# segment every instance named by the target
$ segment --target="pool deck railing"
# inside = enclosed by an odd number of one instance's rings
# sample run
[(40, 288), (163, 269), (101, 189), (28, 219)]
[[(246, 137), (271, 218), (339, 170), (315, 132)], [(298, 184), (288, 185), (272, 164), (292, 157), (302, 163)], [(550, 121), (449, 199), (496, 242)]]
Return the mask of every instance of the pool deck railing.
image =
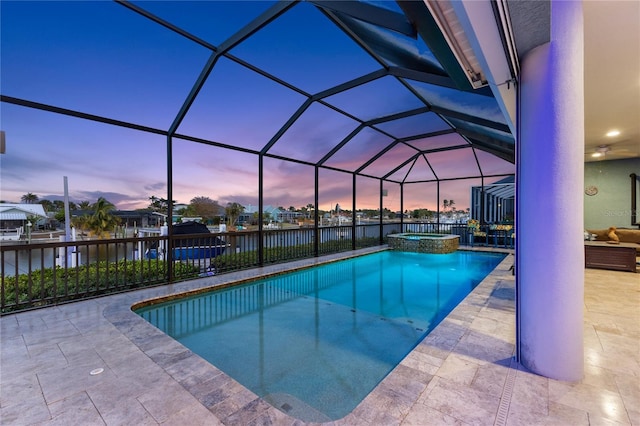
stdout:
[[(28, 244), (0, 245), (1, 284), (0, 289), (0, 315), (121, 292), (213, 275), (217, 275), (279, 263), (327, 255), (386, 244), (387, 235), (405, 232), (438, 232), (459, 236), (461, 244), (480, 245), (478, 241), (474, 242), (465, 224), (407, 223), (391, 223), (274, 230), (215, 233), (208, 235), (155, 236), (64, 242), (57, 241)], [(211, 259), (198, 257), (176, 260), (168, 247), (182, 247), (188, 242), (202, 247), (212, 237), (220, 238), (225, 244), (225, 252)], [(492, 236), (481, 245), (508, 248), (512, 246), (513, 239), (499, 238), (498, 234), (486, 234)], [(166, 261), (171, 256), (173, 262)]]

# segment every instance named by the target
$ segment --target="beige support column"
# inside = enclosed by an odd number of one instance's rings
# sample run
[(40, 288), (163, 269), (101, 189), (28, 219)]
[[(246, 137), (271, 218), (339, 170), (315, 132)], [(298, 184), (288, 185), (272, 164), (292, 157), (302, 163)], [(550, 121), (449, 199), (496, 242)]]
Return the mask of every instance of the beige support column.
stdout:
[(584, 265), (583, 224), (584, 150), (583, 26), (582, 1), (551, 1), (551, 42), (530, 51), (523, 60), (520, 86), (519, 113), (520, 117), (517, 192), (517, 287), (518, 356), (523, 366), (541, 375), (559, 380), (576, 381), (582, 379), (584, 362), (583, 345)]

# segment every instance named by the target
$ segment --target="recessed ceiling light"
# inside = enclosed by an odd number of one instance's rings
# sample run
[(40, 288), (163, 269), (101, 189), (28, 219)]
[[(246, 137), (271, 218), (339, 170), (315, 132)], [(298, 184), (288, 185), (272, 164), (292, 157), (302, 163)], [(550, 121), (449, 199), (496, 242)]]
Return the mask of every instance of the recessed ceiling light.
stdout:
[(600, 152), (596, 152), (591, 155), (591, 156), (596, 158), (601, 156), (604, 155)]
[(606, 133), (607, 138), (608, 137), (614, 137), (620, 135), (620, 131), (616, 130), (612, 130)]

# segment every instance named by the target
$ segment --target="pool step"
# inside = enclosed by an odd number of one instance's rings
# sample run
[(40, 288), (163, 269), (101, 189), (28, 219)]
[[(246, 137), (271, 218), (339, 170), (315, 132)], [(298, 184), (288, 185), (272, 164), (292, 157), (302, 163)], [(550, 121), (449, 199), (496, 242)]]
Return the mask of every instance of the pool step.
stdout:
[(291, 416), (306, 422), (323, 423), (333, 421), (328, 416), (290, 394), (286, 393), (272, 393), (263, 397), (264, 400), (281, 411)]

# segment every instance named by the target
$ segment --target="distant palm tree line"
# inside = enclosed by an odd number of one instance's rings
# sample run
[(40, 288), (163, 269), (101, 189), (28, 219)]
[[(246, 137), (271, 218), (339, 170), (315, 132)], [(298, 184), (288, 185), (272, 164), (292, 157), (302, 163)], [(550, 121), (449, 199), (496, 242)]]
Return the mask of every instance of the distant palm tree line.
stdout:
[[(115, 205), (107, 200), (103, 197), (99, 197), (97, 201), (93, 204), (88, 201), (83, 201), (77, 204), (73, 202), (69, 202), (69, 210), (75, 210), (92, 211), (72, 218), (71, 224), (81, 231), (87, 231), (91, 234), (100, 238), (109, 237), (111, 232), (119, 225), (120, 219), (112, 214), (115, 209)], [(51, 212), (55, 212), (55, 219), (61, 222), (65, 222), (64, 202), (60, 200), (53, 201), (45, 199), (40, 200), (38, 196), (32, 193), (27, 193), (21, 197), (21, 201), (26, 204), (41, 204), (46, 211)]]
[[(101, 196), (96, 202), (82, 201), (77, 203), (69, 202), (69, 209), (92, 212), (72, 218), (72, 225), (83, 231), (87, 231), (95, 236), (102, 237), (106, 236), (120, 224), (120, 219), (111, 213), (116, 210), (115, 205)], [(246, 208), (237, 202), (230, 202), (223, 208), (217, 201), (205, 196), (198, 196), (190, 200), (190, 204), (176, 211), (177, 214), (188, 217), (199, 217), (209, 223), (219, 223), (224, 216), (228, 225), (235, 224)], [(60, 200), (54, 200), (40, 199), (36, 194), (28, 193), (21, 197), (21, 201), (26, 204), (40, 203), (46, 211), (56, 212), (56, 219), (61, 222), (65, 221), (64, 210), (64, 202)], [(168, 200), (164, 198), (153, 195), (149, 197), (150, 203), (146, 209), (138, 209), (164, 214), (168, 213)], [(413, 210), (405, 210), (404, 215), (416, 219), (433, 220), (438, 212), (423, 208), (418, 208)], [(287, 208), (279, 205), (278, 210), (301, 213), (305, 218), (311, 218), (315, 209), (313, 204), (309, 203), (305, 206), (298, 208), (291, 206)], [(444, 214), (450, 214), (463, 211), (456, 210), (454, 200), (445, 199), (442, 206)], [(379, 217), (379, 209), (359, 209), (356, 211), (366, 218), (372, 218)], [(318, 210), (319, 215), (339, 213), (347, 215), (351, 214), (350, 210), (340, 208), (337, 204), (335, 210), (326, 211)], [(396, 217), (396, 213), (384, 207), (383, 216), (393, 219)], [(263, 214), (263, 220), (271, 220), (271, 214)], [(257, 220), (257, 214), (253, 214), (255, 220)], [(173, 200), (174, 206), (177, 201)]]

